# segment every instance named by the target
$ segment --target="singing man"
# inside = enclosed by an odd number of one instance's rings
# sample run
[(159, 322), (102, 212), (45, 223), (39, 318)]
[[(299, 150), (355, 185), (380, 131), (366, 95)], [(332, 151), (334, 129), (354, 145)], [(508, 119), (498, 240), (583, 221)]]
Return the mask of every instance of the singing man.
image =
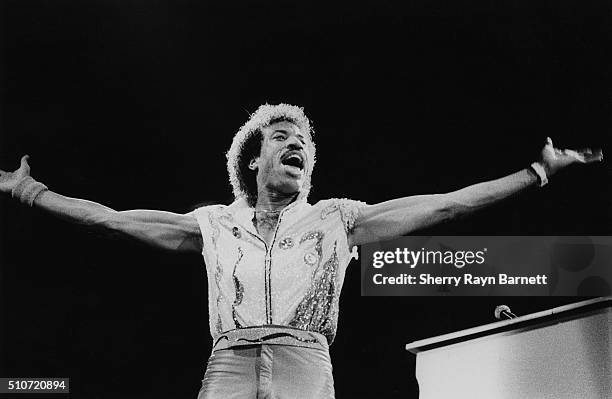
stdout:
[(20, 167), (14, 172), (0, 171), (0, 192), (10, 194), (17, 200), (73, 222), (119, 232), (159, 248), (176, 251), (195, 251), (203, 253), (208, 281), (209, 323), (213, 346), (198, 399), (263, 398), (334, 398), (332, 368), (328, 349), (337, 331), (339, 298), (346, 270), (357, 245), (402, 236), (458, 216), (471, 213), (535, 186), (543, 186), (559, 170), (573, 164), (584, 164), (603, 159), (601, 151), (557, 150), (549, 138), (541, 152), (540, 159), (524, 169), (503, 178), (474, 185), (450, 193), (407, 197), (371, 205), (348, 199), (330, 199), (311, 204), (307, 202), (316, 153), (311, 123), (300, 107), (285, 104), (267, 105), (259, 107), (235, 135), (227, 156), (227, 168), (235, 199), (231, 205), (209, 205), (186, 214), (149, 210), (118, 211), (91, 201), (66, 197), (50, 190), (31, 176), (27, 156), (22, 157)]

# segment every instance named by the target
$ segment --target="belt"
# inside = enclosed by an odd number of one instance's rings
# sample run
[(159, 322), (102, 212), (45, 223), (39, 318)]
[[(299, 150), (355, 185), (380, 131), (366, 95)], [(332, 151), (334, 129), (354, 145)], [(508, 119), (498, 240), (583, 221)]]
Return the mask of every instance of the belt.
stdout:
[(301, 347), (323, 349), (328, 349), (327, 339), (322, 334), (303, 330), (285, 326), (271, 325), (264, 325), (230, 330), (222, 333), (217, 337), (213, 345), (213, 351), (239, 346), (263, 344), (271, 344), (295, 346)]

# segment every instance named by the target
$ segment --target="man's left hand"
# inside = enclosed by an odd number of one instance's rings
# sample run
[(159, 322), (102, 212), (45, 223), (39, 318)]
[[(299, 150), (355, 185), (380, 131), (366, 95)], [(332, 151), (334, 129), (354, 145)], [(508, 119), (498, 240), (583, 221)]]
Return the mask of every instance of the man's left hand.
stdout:
[(562, 169), (569, 165), (576, 163), (584, 163), (584, 164), (603, 160), (603, 154), (601, 149), (593, 150), (589, 148), (580, 150), (575, 150), (565, 149), (561, 150), (554, 147), (551, 138), (547, 137), (547, 142), (543, 149), (542, 149), (540, 161), (546, 172), (547, 176), (551, 176), (561, 169)]

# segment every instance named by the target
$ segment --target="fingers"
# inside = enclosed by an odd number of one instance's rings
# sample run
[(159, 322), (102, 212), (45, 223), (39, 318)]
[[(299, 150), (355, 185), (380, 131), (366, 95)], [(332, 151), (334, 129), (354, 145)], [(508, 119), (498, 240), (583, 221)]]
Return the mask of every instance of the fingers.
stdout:
[(603, 153), (601, 149), (583, 148), (577, 150), (565, 149), (561, 150), (554, 147), (551, 137), (547, 137), (545, 147), (548, 151), (556, 156), (561, 155), (569, 156), (570, 157), (581, 163), (587, 163), (601, 161), (603, 160)]
[(581, 150), (577, 151), (568, 149), (565, 149), (560, 152), (561, 154), (572, 158), (581, 163), (588, 163), (602, 161), (603, 159), (603, 154), (601, 149), (591, 150), (592, 149)]
[(586, 162), (585, 156), (586, 155), (573, 150), (567, 149), (563, 149), (565, 150), (559, 151), (559, 152), (564, 155), (573, 158), (579, 162), (584, 163)]
[(601, 149), (597, 149), (591, 153), (584, 154), (584, 158), (586, 163), (603, 161), (603, 153)]

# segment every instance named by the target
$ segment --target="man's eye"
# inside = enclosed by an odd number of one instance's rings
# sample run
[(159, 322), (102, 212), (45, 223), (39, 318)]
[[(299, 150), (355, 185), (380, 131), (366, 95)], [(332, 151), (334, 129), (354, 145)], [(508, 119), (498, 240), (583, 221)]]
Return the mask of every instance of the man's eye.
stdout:
[(284, 140), (285, 138), (286, 137), (282, 135), (279, 135), (275, 136), (275, 139), (278, 140)]

